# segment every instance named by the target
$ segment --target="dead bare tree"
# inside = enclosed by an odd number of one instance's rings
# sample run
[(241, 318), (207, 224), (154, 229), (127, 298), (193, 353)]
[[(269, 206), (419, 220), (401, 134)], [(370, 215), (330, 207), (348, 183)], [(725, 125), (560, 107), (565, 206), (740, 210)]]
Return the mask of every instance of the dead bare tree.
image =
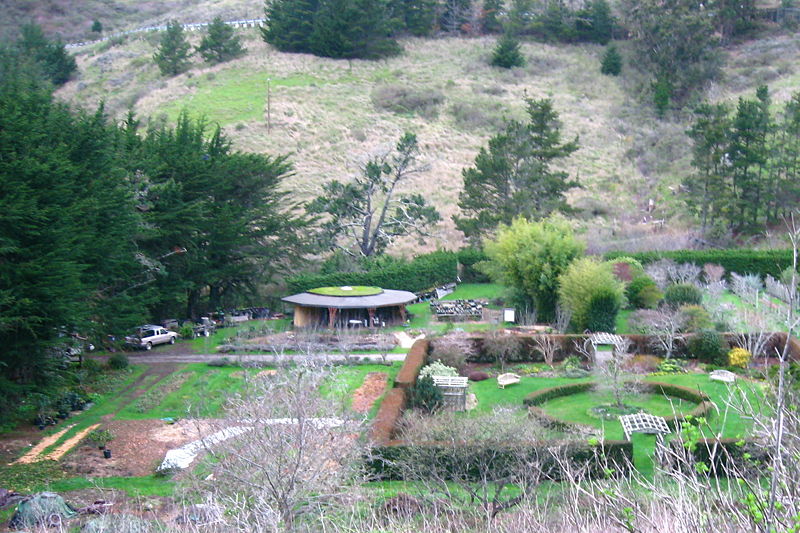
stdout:
[(686, 324), (686, 316), (680, 311), (665, 306), (657, 310), (638, 310), (631, 316), (630, 324), (634, 330), (653, 337), (654, 347), (661, 350), (667, 358), (671, 358), (675, 350), (682, 331)]
[(306, 515), (317, 513), (354, 478), (358, 463), (365, 451), (364, 439), (358, 438), (363, 429), (362, 420), (352, 418), (342, 404), (321, 395), (320, 388), (331, 375), (331, 368), (306, 365), (285, 368), (273, 375), (250, 380), (243, 391), (229, 401), (223, 419), (213, 426), (217, 429), (240, 428), (241, 434), (209, 448), (211, 476), (203, 479), (194, 478), (194, 488), (201, 493), (210, 494), (217, 503), (227, 509), (227, 524), (232, 530), (249, 531), (273, 530), (277, 527), (287, 530), (294, 530)]
[(572, 311), (558, 302), (556, 305), (556, 317), (555, 328), (559, 333), (564, 334), (568, 331), (572, 316)]
[(534, 335), (533, 341), (536, 348), (542, 355), (545, 363), (552, 366), (556, 355), (560, 350), (561, 347), (559, 342), (549, 335)]
[(720, 265), (711, 263), (706, 263), (703, 268), (704, 275), (706, 284), (710, 284), (719, 282), (723, 280), (725, 273), (725, 268)]
[(507, 363), (518, 358), (521, 354), (523, 349), (523, 343), (517, 335), (504, 332), (501, 330), (492, 330), (486, 336), (483, 341), (484, 352), (492, 357), (500, 365), (501, 371), (504, 371)]

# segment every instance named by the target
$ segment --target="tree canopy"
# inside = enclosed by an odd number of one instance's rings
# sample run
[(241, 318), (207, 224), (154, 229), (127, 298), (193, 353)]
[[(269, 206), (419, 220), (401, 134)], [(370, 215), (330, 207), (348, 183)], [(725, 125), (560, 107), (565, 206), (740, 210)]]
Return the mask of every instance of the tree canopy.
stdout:
[(153, 57), (162, 74), (166, 76), (174, 76), (184, 72), (188, 69), (190, 65), (191, 47), (187, 40), (182, 27), (178, 22), (173, 20), (168, 22), (166, 30), (162, 34), (159, 46), (157, 51)]
[(548, 216), (552, 212), (567, 209), (565, 194), (570, 188), (579, 186), (578, 182), (570, 178), (567, 172), (551, 169), (551, 164), (567, 157), (578, 149), (578, 138), (564, 143), (561, 139), (561, 127), (551, 99), (526, 99), (529, 122), (509, 121), (504, 131), (490, 139), (487, 148), (481, 148), (474, 166), (463, 170), (464, 190), (460, 193), (458, 204), (463, 215), (453, 217), (457, 227), (469, 238), (474, 240), (490, 232), (500, 223), (509, 224), (515, 217), (522, 216), (532, 220)]
[(220, 17), (216, 17), (208, 26), (206, 35), (202, 39), (199, 46), (195, 49), (203, 58), (207, 62), (212, 64), (225, 62), (243, 55), (245, 51), (236, 35), (233, 27), (225, 23)]

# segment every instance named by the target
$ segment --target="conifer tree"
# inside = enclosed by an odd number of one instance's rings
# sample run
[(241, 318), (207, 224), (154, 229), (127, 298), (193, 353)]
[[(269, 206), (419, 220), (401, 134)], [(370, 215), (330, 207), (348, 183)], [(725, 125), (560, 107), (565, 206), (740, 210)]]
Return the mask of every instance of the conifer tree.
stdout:
[(265, 15), (267, 21), (262, 30), (262, 38), (268, 43), (285, 52), (310, 52), (310, 37), (313, 30), (314, 16), (318, 8), (319, 0), (273, 0), (267, 3)]
[(238, 36), (235, 35), (234, 28), (223, 21), (220, 17), (216, 17), (209, 25), (207, 29), (207, 33), (201, 41), (200, 46), (195, 49), (203, 58), (207, 62), (212, 64), (221, 63), (243, 55), (245, 51), (242, 47)]
[(166, 31), (163, 33), (159, 47), (154, 57), (154, 59), (162, 74), (166, 76), (173, 76), (185, 72), (190, 66), (189, 59), (191, 55), (191, 48), (188, 42), (181, 26), (177, 21), (170, 21), (167, 26)]
[(77, 69), (75, 58), (69, 54), (62, 43), (48, 40), (45, 36), (40, 26), (33, 24), (26, 24), (21, 27), (21, 35), (15, 44), (22, 57), (34, 61), (44, 77), (51, 81), (54, 85), (59, 86), (67, 82)]
[(520, 47), (520, 43), (516, 37), (509, 33), (507, 33), (499, 39), (493, 53), (491, 61), (491, 65), (507, 69), (511, 68), (524, 66), (525, 60)]
[(483, 33), (500, 33), (503, 28), (498, 16), (502, 10), (503, 6), (503, 0), (483, 0), (481, 23)]
[(601, 63), (601, 73), (607, 75), (619, 76), (622, 68), (622, 58), (615, 45), (611, 44), (607, 49), (603, 56)]

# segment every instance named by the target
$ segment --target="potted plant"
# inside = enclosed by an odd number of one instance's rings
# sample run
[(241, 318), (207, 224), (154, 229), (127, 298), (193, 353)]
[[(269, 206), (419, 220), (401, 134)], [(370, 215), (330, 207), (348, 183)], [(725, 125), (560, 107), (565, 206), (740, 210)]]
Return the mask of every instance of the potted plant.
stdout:
[(98, 446), (98, 449), (104, 450), (106, 446), (114, 437), (113, 433), (111, 431), (104, 429), (100, 430), (94, 430), (90, 432), (87, 436), (87, 440), (88, 440)]

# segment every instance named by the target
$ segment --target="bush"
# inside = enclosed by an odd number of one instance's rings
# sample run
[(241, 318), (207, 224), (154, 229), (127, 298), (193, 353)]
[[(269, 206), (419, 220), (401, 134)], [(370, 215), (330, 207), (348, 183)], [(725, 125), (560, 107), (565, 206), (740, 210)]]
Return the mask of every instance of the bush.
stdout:
[(630, 282), (634, 279), (645, 275), (643, 265), (637, 260), (627, 256), (622, 256), (608, 262), (611, 264), (614, 275), (621, 281), (626, 282)]
[(287, 280), (288, 289), (293, 292), (301, 292), (318, 287), (354, 285), (369, 286), (376, 286), (386, 289), (406, 290), (413, 292), (420, 292), (437, 286), (455, 281), (457, 276), (458, 256), (453, 252), (440, 251), (419, 256), (409, 262), (375, 263), (368, 265), (368, 270), (364, 272), (341, 272), (323, 275), (315, 274), (301, 275)]
[(616, 329), (616, 321), (620, 308), (621, 299), (619, 294), (607, 289), (604, 289), (592, 295), (589, 301), (587, 327), (590, 331), (597, 332), (605, 332), (614, 333)]
[(525, 65), (525, 60), (520, 48), (520, 43), (513, 35), (509, 33), (500, 38), (495, 46), (490, 64), (494, 66), (508, 69), (516, 67), (521, 67)]
[(657, 372), (667, 374), (682, 373), (686, 370), (681, 366), (679, 362), (673, 359), (663, 360), (657, 367)]
[(108, 361), (108, 365), (110, 369), (117, 370), (121, 370), (127, 368), (129, 365), (129, 359), (125, 354), (121, 353), (115, 353), (109, 357)]
[(722, 336), (716, 331), (706, 329), (699, 332), (689, 339), (687, 346), (690, 357), (695, 357), (700, 361), (705, 363), (717, 365), (725, 364), (723, 356), (727, 348), (726, 343)]
[(433, 362), (439, 362), (449, 367), (452, 367), (459, 371), (463, 369), (467, 359), (475, 354), (475, 346), (471, 339), (462, 333), (452, 333), (452, 334), (436, 339), (432, 343), (432, 349), (429, 359)]
[(626, 295), (629, 306), (634, 309), (656, 309), (663, 296), (663, 295), (653, 279), (645, 275), (641, 275), (633, 279), (626, 287)]
[(735, 367), (746, 368), (752, 356), (752, 354), (746, 349), (740, 347), (736, 347), (729, 351), (727, 355), (729, 365)]
[(689, 332), (695, 332), (707, 329), (712, 329), (712, 323), (711, 318), (707, 310), (703, 307), (699, 305), (684, 305), (680, 310), (686, 320), (684, 328), (684, 331)]
[(439, 108), (445, 99), (444, 94), (437, 89), (412, 87), (408, 85), (383, 85), (375, 88), (372, 92), (371, 98), (373, 105), (377, 108), (399, 114), (416, 114), (428, 118), (435, 118), (438, 114)]
[(540, 405), (552, 399), (588, 391), (594, 387), (594, 383), (590, 382), (578, 383), (568, 384), (542, 389), (529, 394), (523, 399), (523, 403), (527, 406), (533, 406)]
[(488, 259), (486, 255), (482, 250), (475, 248), (463, 248), (457, 252), (457, 259), (460, 266), (460, 278), (463, 283), (488, 283), (492, 280), (484, 273), (476, 268), (477, 264)]
[(626, 252), (610, 252), (605, 255), (606, 260), (612, 260), (618, 257), (629, 256), (640, 261), (644, 265), (663, 259), (671, 259), (679, 263), (692, 263), (702, 268), (707, 263), (713, 263), (724, 267), (728, 279), (732, 271), (740, 275), (751, 274), (756, 274), (762, 277), (768, 274), (777, 279), (785, 269), (792, 266), (792, 251), (787, 249), (779, 250), (725, 249), (715, 249), (713, 250), (680, 250), (660, 252), (644, 252), (631, 254)]
[(664, 301), (668, 304), (677, 308), (686, 305), (700, 305), (702, 302), (702, 291), (693, 285), (684, 283), (669, 285), (664, 294)]
[(186, 325), (181, 326), (178, 333), (182, 338), (186, 339), (190, 339), (194, 338), (194, 331), (193, 327), (189, 324), (184, 324)]
[(606, 312), (600, 325), (607, 327), (608, 313), (620, 307), (624, 300), (624, 285), (614, 276), (611, 264), (600, 262), (592, 258), (582, 258), (573, 261), (562, 275), (558, 277), (559, 287), (559, 302), (572, 312), (572, 325), (579, 331), (589, 328), (589, 321), (591, 316), (590, 307), (592, 300), (595, 296), (601, 296), (601, 300), (597, 305), (601, 303)]
[(438, 361), (436, 361), (422, 368), (418, 376), (418, 380), (424, 377), (440, 376), (449, 377), (454, 377), (459, 375), (457, 369), (446, 365)]
[(231, 366), (232, 362), (226, 356), (221, 358), (216, 358), (208, 362), (207, 365), (213, 367), (222, 367)]
[(440, 389), (436, 386), (432, 377), (426, 375), (419, 378), (413, 387), (409, 391), (409, 396), (408, 401), (411, 408), (419, 409), (429, 413), (433, 412), (441, 406), (443, 402), (443, 395)]
[(495, 331), (487, 335), (483, 340), (483, 351), (494, 361), (502, 366), (509, 362), (514, 362), (524, 359), (523, 354), (523, 342), (515, 334), (506, 334)]
[(81, 369), (91, 376), (97, 375), (101, 372), (103, 368), (100, 362), (95, 359), (91, 358), (84, 358), (84, 359), (81, 365)]
[(622, 67), (622, 58), (615, 45), (610, 45), (604, 54), (601, 63), (601, 74), (617, 76), (620, 74)]

